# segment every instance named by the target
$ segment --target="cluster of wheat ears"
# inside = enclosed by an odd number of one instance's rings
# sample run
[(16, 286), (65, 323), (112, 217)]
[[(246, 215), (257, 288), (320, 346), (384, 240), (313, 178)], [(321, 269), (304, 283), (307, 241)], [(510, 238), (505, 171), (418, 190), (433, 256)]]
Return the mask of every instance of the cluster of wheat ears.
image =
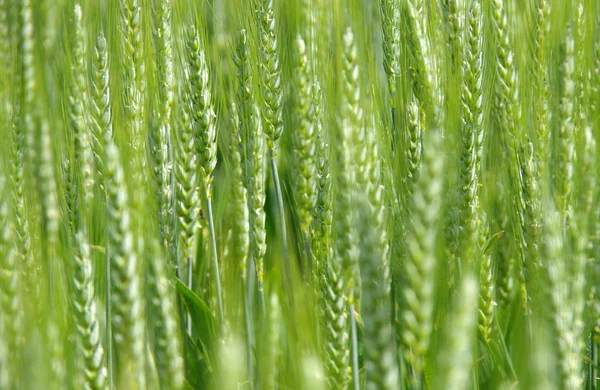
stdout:
[(424, 389), (600, 389), (600, 162), (596, 140), (600, 135), (600, 2), (593, 0), (0, 0), (0, 389)]

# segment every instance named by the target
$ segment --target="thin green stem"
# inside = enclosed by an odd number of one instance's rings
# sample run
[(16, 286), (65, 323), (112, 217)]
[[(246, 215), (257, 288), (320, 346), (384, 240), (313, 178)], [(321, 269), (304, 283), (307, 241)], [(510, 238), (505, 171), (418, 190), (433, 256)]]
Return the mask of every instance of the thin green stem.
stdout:
[(212, 208), (212, 203), (210, 193), (210, 187), (207, 187), (206, 191), (207, 193), (207, 210), (212, 250), (213, 264), (215, 276), (216, 298), (217, 296), (218, 313), (221, 326), (224, 322), (223, 306), (221, 289), (219, 267), (217, 253), (216, 239), (215, 235)]
[(287, 240), (287, 235), (282, 194), (275, 154), (273, 149), (269, 149), (269, 153), (275, 189), (281, 224), (280, 229), (282, 239), (283, 259), (283, 270), (284, 274), (283, 277), (286, 282), (291, 282), (291, 270), (289, 260), (289, 254)]

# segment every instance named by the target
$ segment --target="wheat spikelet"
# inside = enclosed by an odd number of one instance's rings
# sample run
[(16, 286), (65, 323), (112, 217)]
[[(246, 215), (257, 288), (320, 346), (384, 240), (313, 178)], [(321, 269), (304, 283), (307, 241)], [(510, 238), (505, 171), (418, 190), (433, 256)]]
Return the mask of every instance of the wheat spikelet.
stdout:
[(477, 227), (476, 216), (478, 205), (478, 187), (480, 171), (481, 147), (483, 131), (482, 63), (482, 47), (481, 4), (476, 1), (471, 4), (469, 11), (467, 33), (467, 48), (465, 52), (464, 71), (461, 94), (462, 110), (462, 125), (460, 137), (459, 205), (460, 213), (459, 224), (461, 228), (459, 233), (461, 260), (468, 262), (473, 262), (474, 248), (476, 241), (476, 231)]
[(349, 304), (359, 310), (360, 300), (360, 277), (358, 263), (358, 249), (356, 239), (355, 213), (351, 212), (353, 201), (353, 195), (357, 181), (358, 169), (365, 169), (366, 161), (366, 153), (358, 146), (364, 144), (365, 136), (363, 118), (363, 113), (360, 103), (361, 94), (357, 58), (357, 50), (352, 30), (348, 27), (343, 38), (344, 47), (342, 61), (342, 100), (341, 104), (342, 124), (342, 138), (338, 145), (341, 162), (339, 180), (339, 196), (336, 203), (336, 254), (342, 259), (345, 276), (345, 286), (348, 291)]
[[(0, 374), (2, 374), (0, 385), (7, 389), (16, 387), (19, 381), (18, 367), (16, 357), (20, 357), (22, 316), (22, 301), (20, 287), (20, 275), (17, 253), (13, 248), (13, 234), (18, 232), (14, 230), (14, 226), (9, 219), (9, 204), (6, 197), (5, 180), (0, 172), (0, 227), (0, 255), (1, 259), (0, 264), (0, 311), (2, 315), (0, 319), (0, 341), (6, 349), (5, 359), (0, 358)], [(11, 358), (9, 359), (8, 351), (10, 351)]]
[(436, 374), (438, 381), (436, 381), (438, 388), (451, 389), (464, 389), (469, 387), (469, 373), (472, 363), (472, 354), (473, 334), (472, 330), (476, 322), (475, 312), (471, 309), (476, 303), (478, 292), (478, 287), (476, 279), (471, 275), (466, 275), (461, 281), (457, 292), (453, 299), (453, 307), (446, 329), (447, 341), (439, 353), (440, 369)]
[(35, 118), (34, 116), (36, 96), (38, 88), (37, 86), (35, 62), (35, 44), (33, 14), (31, 0), (20, 1), (19, 16), (20, 21), (14, 24), (19, 28), (19, 40), (20, 60), (19, 65), (22, 75), (22, 86), (19, 86), (20, 91), (18, 97), (21, 99), (20, 104), (19, 116), (21, 116), (26, 145), (25, 147), (27, 164), (31, 164), (36, 160), (35, 135)]
[(182, 353), (182, 343), (179, 332), (179, 320), (176, 308), (174, 290), (169, 280), (167, 270), (165, 266), (166, 262), (161, 253), (161, 248), (153, 248), (156, 253), (147, 270), (149, 277), (147, 284), (149, 292), (149, 306), (154, 317), (152, 324), (155, 337), (155, 355), (158, 374), (162, 388), (177, 390), (183, 388), (184, 380), (184, 363)]
[(106, 378), (107, 374), (103, 361), (104, 353), (100, 340), (100, 332), (95, 302), (91, 259), (85, 233), (80, 230), (75, 236), (75, 245), (73, 283), (73, 296), (74, 319), (77, 326), (80, 350), (79, 352), (84, 364), (85, 384), (86, 389), (103, 389), (107, 388)]
[(367, 372), (367, 389), (397, 389), (399, 380), (396, 354), (388, 310), (390, 297), (389, 292), (389, 263), (386, 258), (387, 242), (382, 242), (380, 235), (381, 222), (378, 216), (379, 210), (373, 207), (365, 198), (362, 203), (359, 224), (361, 228), (359, 232), (360, 242), (360, 269), (363, 281), (362, 308), (361, 316), (364, 320), (365, 354), (365, 365)]
[(495, 291), (494, 274), (491, 254), (484, 252), (486, 241), (489, 237), (489, 227), (487, 217), (484, 212), (480, 211), (478, 225), (479, 235), (478, 239), (479, 243), (479, 290), (478, 312), (477, 326), (485, 343), (489, 346), (492, 341), (492, 329), (495, 313)]
[(146, 384), (145, 371), (145, 353), (144, 304), (141, 293), (138, 258), (134, 248), (134, 241), (131, 228), (131, 216), (129, 206), (128, 193), (118, 151), (114, 144), (109, 143), (105, 150), (106, 171), (105, 176), (108, 193), (107, 214), (109, 257), (111, 264), (111, 304), (113, 312), (112, 324), (115, 341), (115, 350), (119, 363), (118, 367), (117, 382), (121, 386), (133, 389), (144, 389)]
[(87, 122), (87, 106), (88, 98), (87, 71), (85, 64), (87, 52), (85, 42), (85, 32), (82, 18), (83, 18), (81, 6), (75, 3), (74, 10), (74, 47), (71, 55), (73, 59), (72, 68), (72, 82), (68, 99), (69, 105), (69, 109), (68, 113), (74, 146), (74, 164), (77, 168), (75, 175), (82, 196), (80, 204), (85, 208), (90, 206), (93, 196), (93, 158), (92, 151), (90, 147), (91, 137), (90, 130)]
[(153, 8), (153, 28), (152, 32), (156, 55), (156, 71), (158, 90), (156, 113), (156, 118), (151, 129), (150, 144), (157, 201), (160, 231), (164, 247), (171, 248), (175, 247), (172, 243), (174, 233), (173, 228), (174, 221), (173, 210), (172, 166), (171, 161), (173, 152), (171, 148), (172, 113), (175, 96), (175, 80), (173, 66), (172, 19), (171, 13), (172, 9), (172, 4), (170, 0), (157, 2)]
[(91, 100), (91, 112), (90, 121), (91, 127), (90, 138), (98, 182), (103, 190), (106, 191), (103, 181), (104, 163), (103, 159), (104, 155), (104, 149), (107, 142), (112, 139), (112, 123), (111, 100), (109, 81), (108, 56), (107, 43), (103, 32), (101, 30), (97, 35), (92, 65)]
[(49, 287), (49, 298), (52, 299), (54, 292), (61, 287), (53, 285), (57, 276), (55, 275), (56, 267), (55, 261), (59, 250), (59, 239), (60, 217), (57, 196), (56, 198), (57, 190), (53, 172), (54, 158), (52, 148), (53, 141), (50, 134), (50, 124), (45, 120), (41, 123), (38, 133), (39, 140), (38, 144), (40, 160), (39, 163), (39, 184), (42, 195), (43, 221), (45, 240), (45, 253), (48, 263), (48, 278), (50, 282)]
[(24, 179), (25, 171), (24, 162), (26, 150), (25, 137), (24, 131), (21, 123), (16, 123), (12, 123), (10, 156), (11, 168), (10, 174), (12, 183), (13, 212), (15, 223), (15, 235), (14, 237), (16, 254), (24, 266), (22, 269), (27, 279), (33, 276), (34, 268), (30, 238), (30, 233), (25, 199), (25, 184)]
[[(209, 73), (204, 51), (201, 46), (200, 39), (197, 31), (193, 28), (188, 31), (187, 49), (188, 61), (190, 73), (191, 102), (192, 106), (196, 152), (198, 157), (198, 164), (203, 172), (203, 176), (206, 188), (210, 190), (210, 185), (212, 181), (212, 174), (217, 162), (217, 154), (216, 131), (215, 120), (216, 116), (212, 104), (211, 92), (209, 82)], [(207, 191), (208, 196), (210, 197), (210, 191)]]
[(391, 106), (395, 108), (396, 80), (400, 71), (400, 46), (401, 42), (400, 31), (400, 6), (398, 0), (380, 0), (380, 5), (381, 21), (383, 37), (382, 41), (383, 51), (383, 64), (388, 80), (388, 84)]
[(295, 101), (295, 120), (298, 128), (293, 132), (294, 150), (294, 168), (296, 173), (294, 183), (294, 196), (300, 222), (300, 229), (307, 240), (309, 229), (312, 222), (312, 213), (316, 203), (317, 192), (316, 153), (314, 107), (312, 87), (310, 81), (310, 67), (306, 52), (306, 45), (302, 37), (298, 35), (296, 42)]
[(555, 159), (555, 167), (553, 187), (553, 194), (557, 209), (561, 216), (561, 220), (565, 223), (567, 210), (569, 206), (571, 196), (573, 176), (574, 148), (574, 118), (575, 84), (574, 76), (575, 68), (575, 44), (570, 26), (566, 32), (564, 61), (562, 67), (562, 86), (560, 102), (560, 123), (557, 135), (557, 147)]
[[(192, 266), (195, 252), (196, 240), (196, 232), (199, 227), (198, 212), (200, 205), (198, 171), (198, 160), (196, 154), (193, 123), (193, 108), (191, 102), (190, 92), (181, 90), (179, 94), (179, 122), (175, 132), (176, 137), (177, 153), (175, 157), (175, 182), (177, 209), (177, 218), (180, 249), (180, 258), (188, 262), (188, 267)], [(189, 285), (190, 280), (186, 279)]]
[(441, 133), (433, 131), (427, 134), (423, 148), (423, 158), (419, 180), (412, 198), (412, 211), (408, 239), (409, 255), (406, 261), (405, 268), (407, 283), (402, 292), (405, 304), (401, 314), (402, 323), (401, 330), (404, 358), (411, 368), (411, 381), (413, 385), (419, 387), (422, 382), (422, 376), (424, 368), (424, 357), (429, 347), (432, 329), (434, 277), (435, 269), (437, 263), (436, 252), (436, 222), (439, 218), (441, 186), (441, 171), (444, 159), (440, 154)]
[(243, 181), (247, 192), (250, 230), (250, 252), (257, 274), (260, 290), (262, 290), (262, 284), (264, 276), (263, 261), (266, 250), (265, 214), (264, 210), (265, 196), (264, 182), (265, 178), (264, 153), (263, 133), (260, 113), (254, 101), (252, 75), (249, 59), (249, 49), (245, 30), (242, 30), (238, 37), (237, 56), (236, 61), (238, 68), (238, 78), (239, 82), (238, 95), (238, 105), (240, 116), (241, 155), (244, 177)]
[(321, 292), (322, 296), (321, 307), (322, 329), (325, 347), (324, 357), (325, 363), (326, 380), (329, 388), (342, 390), (347, 388), (349, 379), (348, 372), (349, 352), (348, 345), (349, 337), (346, 307), (347, 303), (346, 290), (341, 259), (332, 255), (329, 260), (321, 266)]
[(142, 82), (142, 74), (144, 67), (143, 53), (142, 12), (140, 4), (138, 0), (125, 0), (120, 2), (120, 6), (122, 29), (122, 49), (124, 53), (122, 65), (125, 85), (124, 92), (124, 103), (126, 119), (126, 123), (125, 128), (130, 130), (129, 145), (136, 157), (133, 163), (138, 165), (140, 156), (136, 154), (142, 152), (142, 111), (143, 107)]
[[(247, 274), (247, 261), (249, 250), (249, 238), (250, 234), (247, 191), (244, 186), (243, 177), (244, 177), (240, 151), (241, 145), (240, 134), (234, 130), (231, 136), (231, 143), (229, 153), (231, 160), (231, 170), (233, 185), (232, 193), (233, 199), (232, 212), (235, 217), (233, 225), (230, 232), (230, 239), (228, 245), (231, 249), (231, 257), (236, 259), (239, 265), (242, 277), (245, 281)], [(235, 129), (239, 124), (236, 104), (232, 104), (233, 115), (232, 122)]]
[(315, 263), (314, 269), (317, 276), (315, 280), (320, 282), (323, 269), (320, 268), (326, 265), (329, 260), (331, 254), (333, 213), (332, 208), (333, 197), (332, 188), (332, 180), (329, 162), (329, 148), (324, 139), (324, 134), (322, 126), (322, 92), (319, 84), (315, 83), (313, 90), (313, 101), (315, 112), (315, 127), (317, 170), (316, 174), (317, 178), (317, 198), (313, 215), (313, 220), (310, 228), (311, 232), (311, 251)]
[(270, 150), (276, 150), (275, 142), (280, 138), (283, 131), (282, 104), (283, 98), (283, 93), (281, 82), (280, 68), (277, 47), (276, 25), (273, 8), (273, 0), (261, 0), (259, 6), (259, 18), (261, 61), (261, 79), (263, 99), (264, 106), (262, 108), (264, 124), (264, 132), (267, 137), (267, 145)]
[(539, 162), (539, 167), (540, 177), (546, 181), (546, 170), (549, 159), (549, 131), (551, 112), (549, 109), (549, 91), (550, 87), (547, 63), (548, 38), (550, 30), (550, 16), (551, 4), (546, 0), (539, 0), (537, 6), (537, 20), (535, 46), (535, 89), (534, 94), (536, 111), (537, 149), (537, 154)]

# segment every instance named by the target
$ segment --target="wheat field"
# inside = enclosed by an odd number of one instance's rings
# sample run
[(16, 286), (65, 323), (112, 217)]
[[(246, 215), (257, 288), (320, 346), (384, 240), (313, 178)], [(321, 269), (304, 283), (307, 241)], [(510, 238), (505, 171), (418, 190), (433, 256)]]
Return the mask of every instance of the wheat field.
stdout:
[(551, 390), (600, 390), (600, 163), (596, 139), (600, 137), (600, 2), (593, 0), (0, 0), (0, 390), (27, 389), (264, 389)]

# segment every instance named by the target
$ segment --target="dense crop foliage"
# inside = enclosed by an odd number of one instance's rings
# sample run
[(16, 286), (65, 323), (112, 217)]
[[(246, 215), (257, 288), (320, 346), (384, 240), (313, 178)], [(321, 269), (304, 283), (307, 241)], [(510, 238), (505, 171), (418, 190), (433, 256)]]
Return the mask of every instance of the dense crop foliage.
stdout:
[(0, 0), (0, 390), (27, 389), (536, 389), (600, 389), (600, 162), (596, 138), (600, 137), (600, 2), (593, 0)]

